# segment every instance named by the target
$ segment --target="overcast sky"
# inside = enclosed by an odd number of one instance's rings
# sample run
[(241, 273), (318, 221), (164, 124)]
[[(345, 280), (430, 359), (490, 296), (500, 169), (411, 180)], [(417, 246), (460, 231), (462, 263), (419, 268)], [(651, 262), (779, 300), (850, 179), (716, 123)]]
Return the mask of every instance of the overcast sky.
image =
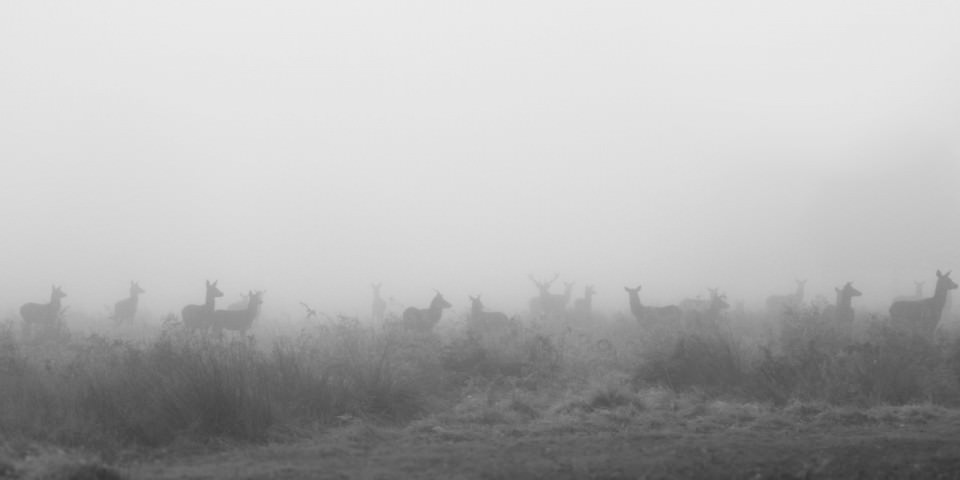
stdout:
[(299, 299), (329, 312), (368, 314), (370, 282), (384, 282), (383, 293), (403, 304), (425, 306), (436, 288), (463, 311), (469, 294), (481, 293), (492, 308), (517, 311), (536, 291), (526, 276), (549, 277), (597, 285), (597, 304), (625, 310), (624, 285), (642, 284), (644, 301), (667, 304), (717, 286), (749, 304), (792, 290), (794, 278), (809, 278), (808, 292), (832, 297), (833, 287), (850, 280), (884, 311), (891, 295), (911, 291), (914, 280), (934, 281), (934, 270), (960, 266), (960, 3), (947, 1), (717, 1), (260, 2), (235, 0), (140, 2), (0, 2), (0, 220), (0, 304), (6, 309), (47, 298), (51, 282), (64, 286), (66, 304), (96, 312), (124, 296), (131, 279), (148, 290), (140, 304), (159, 315), (202, 300), (204, 279), (219, 279), (228, 303), (249, 289), (267, 289), (266, 307), (299, 313)]

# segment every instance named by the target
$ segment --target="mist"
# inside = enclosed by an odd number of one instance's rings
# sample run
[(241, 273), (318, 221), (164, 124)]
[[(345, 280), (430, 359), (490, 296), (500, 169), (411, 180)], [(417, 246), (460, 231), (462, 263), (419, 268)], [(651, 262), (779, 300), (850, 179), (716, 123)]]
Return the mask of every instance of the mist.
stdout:
[(808, 279), (808, 294), (832, 297), (833, 287), (852, 280), (864, 294), (857, 303), (885, 312), (892, 295), (912, 292), (913, 283), (955, 267), (960, 256), (960, 31), (960, 4), (891, 2), (809, 2), (794, 5), (747, 2), (491, 2), (472, 6), (442, 2), (165, 2), (157, 4), (9, 2), (0, 7), (0, 183), (0, 311), (12, 311), (26, 301), (47, 301), (51, 284), (62, 285), (71, 309), (98, 313), (125, 296), (131, 279), (144, 286), (141, 307), (159, 316), (202, 301), (204, 280), (219, 280), (225, 305), (249, 290), (266, 290), (264, 309), (277, 315), (301, 315), (300, 300), (331, 314), (369, 315), (370, 283), (380, 282), (395, 306), (425, 306), (437, 288), (462, 312), (470, 295), (481, 294), (490, 308), (518, 313), (537, 292), (528, 276), (576, 281), (576, 297), (586, 284), (597, 285), (596, 307), (613, 312), (628, 309), (622, 286), (643, 285), (643, 301), (665, 305), (719, 286), (733, 300), (758, 308), (768, 294), (790, 292), (796, 279)]

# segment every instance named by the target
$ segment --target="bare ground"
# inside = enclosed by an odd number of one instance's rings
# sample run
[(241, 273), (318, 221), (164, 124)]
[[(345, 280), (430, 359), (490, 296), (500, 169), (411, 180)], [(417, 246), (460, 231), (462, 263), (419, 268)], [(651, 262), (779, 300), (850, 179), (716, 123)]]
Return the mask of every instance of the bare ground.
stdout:
[(858, 478), (960, 478), (960, 412), (932, 407), (907, 407), (863, 410), (805, 407), (774, 411), (756, 407), (720, 403), (706, 406), (634, 412), (603, 410), (544, 416), (525, 422), (460, 422), (431, 417), (403, 427), (385, 427), (359, 422), (331, 429), (304, 440), (195, 455), (170, 455), (122, 468), (131, 478), (158, 479), (252, 478), (301, 479), (384, 479), (419, 478), (468, 479), (773, 478), (781, 479)]

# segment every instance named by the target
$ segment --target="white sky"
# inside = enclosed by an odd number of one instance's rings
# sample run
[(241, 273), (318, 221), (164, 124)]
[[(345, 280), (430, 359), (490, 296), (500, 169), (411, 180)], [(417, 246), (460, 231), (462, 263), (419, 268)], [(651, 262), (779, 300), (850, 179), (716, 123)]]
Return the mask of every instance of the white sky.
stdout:
[(219, 279), (228, 303), (249, 289), (268, 289), (265, 306), (298, 314), (301, 299), (329, 312), (368, 314), (369, 283), (382, 280), (385, 294), (406, 305), (425, 306), (437, 287), (462, 311), (470, 294), (482, 293), (491, 308), (515, 311), (536, 291), (526, 275), (551, 276), (597, 285), (597, 304), (626, 309), (625, 285), (643, 284), (643, 300), (662, 304), (718, 287), (750, 304), (793, 288), (793, 278), (809, 278), (808, 291), (832, 297), (833, 287), (850, 280), (884, 311), (890, 295), (912, 291), (912, 280), (933, 281), (933, 270), (960, 266), (960, 3), (947, 1), (675, 2), (451, 1), (263, 2), (237, 0), (194, 2), (0, 2), (0, 214), (4, 227), (0, 240), (0, 306), (46, 299), (51, 283), (63, 284), (67, 304), (97, 312), (125, 295), (129, 280), (136, 278), (147, 291), (141, 305), (159, 314), (202, 301), (204, 279)]

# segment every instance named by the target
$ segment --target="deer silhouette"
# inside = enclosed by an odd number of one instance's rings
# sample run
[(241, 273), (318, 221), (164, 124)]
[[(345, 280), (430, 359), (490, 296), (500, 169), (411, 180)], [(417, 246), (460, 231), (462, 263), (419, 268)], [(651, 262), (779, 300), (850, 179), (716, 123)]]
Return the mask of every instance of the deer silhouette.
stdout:
[(682, 318), (682, 312), (677, 306), (673, 305), (657, 307), (651, 306), (645, 306), (640, 302), (639, 293), (642, 287), (638, 286), (634, 288), (623, 287), (628, 294), (630, 309), (636, 320), (642, 323), (650, 323), (665, 320), (676, 320)]
[(851, 282), (847, 282), (841, 287), (835, 287), (836, 297), (836, 304), (827, 306), (824, 310), (824, 318), (833, 321), (841, 334), (847, 338), (850, 336), (855, 316), (855, 312), (852, 306), (852, 299), (863, 294), (853, 286)]
[(920, 300), (894, 302), (889, 309), (891, 324), (900, 329), (911, 332), (932, 341), (938, 324), (941, 318), (947, 295), (949, 291), (958, 288), (958, 284), (949, 277), (951, 272), (943, 274), (938, 269), (936, 273), (937, 280), (933, 297)]
[(52, 332), (58, 324), (60, 320), (61, 308), (61, 299), (67, 296), (59, 286), (52, 286), (50, 300), (48, 303), (27, 303), (21, 306), (20, 313), (23, 320), (23, 330), (26, 337), (32, 335), (34, 326), (38, 328), (43, 332)]
[(138, 306), (138, 295), (146, 292), (139, 286), (138, 282), (130, 281), (129, 297), (115, 303), (113, 316), (109, 317), (118, 324), (132, 322), (135, 318)]
[(409, 307), (403, 312), (402, 319), (402, 325), (406, 328), (413, 331), (424, 333), (431, 331), (441, 318), (443, 309), (453, 306), (444, 299), (440, 292), (437, 291), (429, 307), (425, 309), (421, 309), (413, 307)]
[(565, 290), (563, 294), (554, 294), (550, 292), (551, 285), (560, 277), (557, 273), (551, 280), (541, 282), (531, 275), (529, 277), (538, 289), (539, 295), (530, 300), (530, 309), (533, 314), (543, 314), (553, 317), (562, 317), (566, 311), (566, 306), (569, 302), (573, 292), (574, 282), (568, 283), (564, 282)]
[(592, 316), (592, 298), (596, 293), (595, 289), (593, 285), (586, 285), (584, 289), (584, 297), (575, 300), (573, 310), (574, 317), (580, 320), (589, 320)]
[(182, 317), (184, 326), (189, 330), (194, 331), (198, 330), (203, 331), (208, 330), (211, 326), (213, 312), (215, 311), (215, 299), (224, 295), (217, 287), (217, 281), (211, 282), (206, 280), (206, 286), (205, 303), (202, 305), (187, 305), (182, 310)]
[(263, 291), (254, 292), (250, 291), (247, 296), (247, 304), (245, 309), (241, 310), (217, 310), (213, 312), (210, 323), (216, 335), (222, 335), (223, 330), (229, 330), (238, 332), (244, 336), (259, 315), (262, 303)]

